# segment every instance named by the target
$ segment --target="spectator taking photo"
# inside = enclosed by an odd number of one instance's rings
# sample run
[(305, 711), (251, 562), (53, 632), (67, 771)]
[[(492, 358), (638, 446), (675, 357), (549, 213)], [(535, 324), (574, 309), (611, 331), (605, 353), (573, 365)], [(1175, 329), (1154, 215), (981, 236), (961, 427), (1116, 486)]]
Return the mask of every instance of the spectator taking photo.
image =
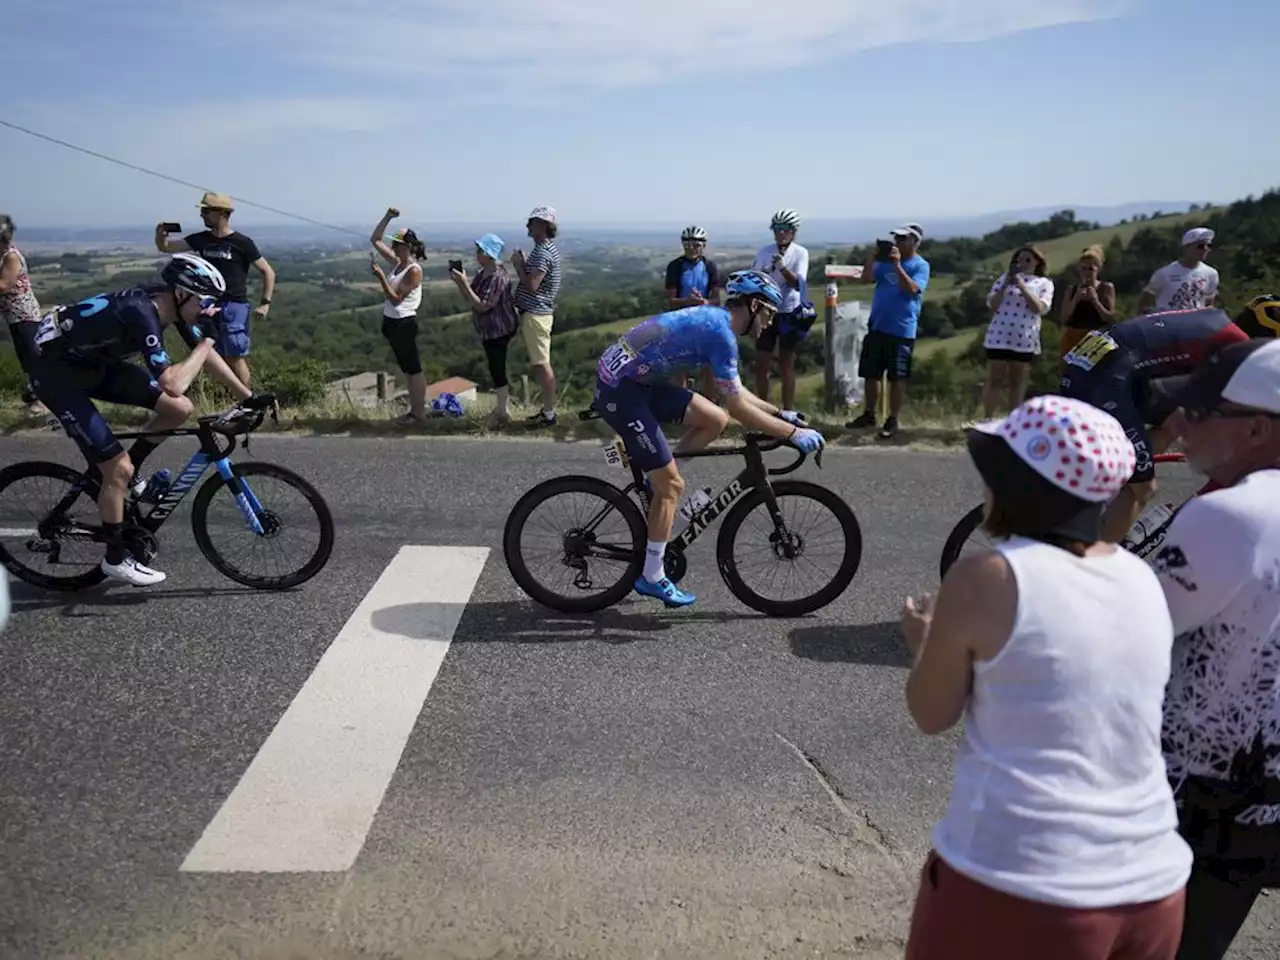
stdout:
[(261, 274), (262, 288), (258, 306), (251, 313), (260, 320), (267, 317), (274, 292), (275, 272), (252, 239), (232, 229), (229, 222), (235, 206), (228, 195), (206, 192), (198, 207), (206, 229), (179, 239), (171, 239), (170, 235), (181, 230), (179, 223), (159, 223), (154, 234), (157, 250), (168, 253), (191, 251), (214, 265), (226, 281), (226, 293), (219, 299), (217, 321), (214, 325), (216, 351), (226, 360), (238, 379), (246, 386), (251, 386), (248, 358), (250, 353), (250, 308), (247, 289), (248, 271), (251, 266)]
[(865, 262), (859, 282), (875, 284), (868, 331), (862, 345), (858, 371), (865, 384), (865, 408), (863, 414), (846, 424), (851, 429), (874, 428), (876, 424), (881, 378), (887, 376), (890, 385), (889, 414), (880, 432), (882, 438), (891, 438), (896, 434), (909, 378), (921, 304), (930, 276), (930, 264), (916, 252), (924, 234), (919, 224), (907, 224), (890, 232), (892, 240), (877, 240), (877, 251)]

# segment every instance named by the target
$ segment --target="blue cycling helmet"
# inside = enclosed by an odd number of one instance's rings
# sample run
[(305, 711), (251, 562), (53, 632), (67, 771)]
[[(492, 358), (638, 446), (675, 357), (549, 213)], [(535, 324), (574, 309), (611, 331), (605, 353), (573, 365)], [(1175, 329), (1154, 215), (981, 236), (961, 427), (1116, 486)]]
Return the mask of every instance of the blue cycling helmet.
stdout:
[(178, 253), (162, 268), (161, 277), (164, 283), (171, 288), (183, 290), (199, 297), (221, 297), (226, 291), (226, 282), (219, 270), (209, 262), (193, 254), (185, 253)]
[(776, 309), (780, 308), (783, 300), (782, 292), (775, 282), (767, 275), (757, 270), (744, 270), (731, 273), (724, 287), (728, 300), (761, 298)]

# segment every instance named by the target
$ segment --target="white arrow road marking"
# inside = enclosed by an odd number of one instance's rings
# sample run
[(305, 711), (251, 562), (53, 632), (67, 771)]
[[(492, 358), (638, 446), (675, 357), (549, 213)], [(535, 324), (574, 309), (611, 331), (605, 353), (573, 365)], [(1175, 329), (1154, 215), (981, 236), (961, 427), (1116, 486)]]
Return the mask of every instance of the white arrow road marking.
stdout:
[[(180, 868), (187, 872), (279, 872), (346, 871), (354, 864), (489, 554), (488, 547), (403, 546), (350, 617)], [(378, 616), (379, 612), (406, 605), (410, 611)]]

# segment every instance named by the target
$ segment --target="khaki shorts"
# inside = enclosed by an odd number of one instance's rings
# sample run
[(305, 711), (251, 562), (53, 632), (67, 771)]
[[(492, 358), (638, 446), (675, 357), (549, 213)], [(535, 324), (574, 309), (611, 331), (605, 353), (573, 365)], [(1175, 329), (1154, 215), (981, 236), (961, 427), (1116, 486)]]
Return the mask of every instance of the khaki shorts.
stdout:
[(550, 350), (553, 314), (540, 315), (525, 311), (520, 313), (520, 328), (531, 365), (550, 366)]

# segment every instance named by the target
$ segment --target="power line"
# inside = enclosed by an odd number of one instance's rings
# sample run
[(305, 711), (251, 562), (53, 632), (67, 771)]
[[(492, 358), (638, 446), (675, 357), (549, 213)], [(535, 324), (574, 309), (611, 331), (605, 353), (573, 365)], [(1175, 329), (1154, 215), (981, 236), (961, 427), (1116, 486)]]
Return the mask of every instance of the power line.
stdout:
[[(12, 122), (0, 118), (0, 125), (48, 142), (148, 175), (203, 192), (215, 192), (210, 188), (137, 165), (104, 154), (27, 128)], [(236, 196), (231, 198), (241, 205), (254, 207), (286, 217), (354, 236), (364, 236), (356, 231), (320, 221)]]

